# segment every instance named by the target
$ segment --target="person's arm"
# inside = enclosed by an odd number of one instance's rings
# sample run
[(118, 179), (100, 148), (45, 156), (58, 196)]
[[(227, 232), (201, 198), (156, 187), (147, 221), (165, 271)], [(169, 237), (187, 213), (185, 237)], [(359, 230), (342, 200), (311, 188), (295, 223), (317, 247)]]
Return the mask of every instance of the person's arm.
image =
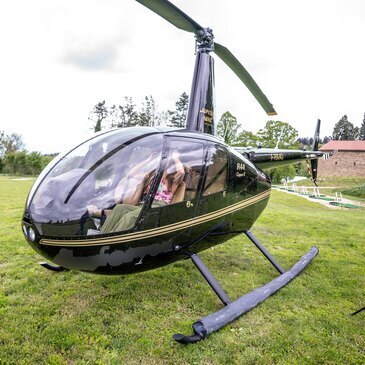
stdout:
[(183, 180), (185, 175), (185, 170), (183, 165), (179, 158), (179, 157), (178, 153), (173, 153), (173, 155), (172, 156), (175, 164), (176, 170), (172, 183), (171, 188), (172, 193), (175, 194), (176, 191), (179, 185)]
[(137, 186), (132, 196), (125, 197), (123, 200), (123, 204), (136, 205), (140, 202), (143, 192), (145, 183), (145, 179), (142, 180)]
[(101, 218), (103, 214), (106, 216), (107, 216), (113, 211), (109, 209), (99, 209), (94, 205), (90, 205), (88, 206), (87, 207), (88, 211), (91, 216), (97, 218)]
[[(123, 200), (123, 203), (133, 205), (137, 205), (139, 202), (142, 195), (143, 190), (151, 175), (155, 168), (151, 169), (149, 165), (154, 164), (154, 161), (159, 154), (160, 153), (154, 152), (145, 160), (141, 162), (132, 168), (128, 173), (118, 184), (115, 190), (114, 196), (114, 200), (116, 204), (117, 204)], [(136, 187), (134, 191), (130, 191), (134, 185)]]
[(149, 163), (155, 159), (157, 155), (160, 155), (156, 152), (154, 152), (145, 160), (141, 162), (132, 168), (127, 175), (129, 177), (137, 177), (140, 175), (144, 176), (145, 175), (147, 170), (147, 174), (151, 169), (147, 169)]

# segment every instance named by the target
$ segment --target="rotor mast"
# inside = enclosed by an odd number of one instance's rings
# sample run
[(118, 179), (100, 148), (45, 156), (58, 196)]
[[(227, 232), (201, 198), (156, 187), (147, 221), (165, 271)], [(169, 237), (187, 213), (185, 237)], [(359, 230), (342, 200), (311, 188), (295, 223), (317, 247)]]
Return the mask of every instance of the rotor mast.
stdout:
[(214, 59), (208, 54), (214, 50), (214, 38), (212, 29), (208, 28), (204, 28), (195, 34), (196, 40), (196, 59), (191, 90), (189, 102), (189, 106), (187, 120), (187, 129), (193, 131), (197, 131), (214, 135), (216, 134), (216, 124), (214, 111), (215, 107), (214, 69)]

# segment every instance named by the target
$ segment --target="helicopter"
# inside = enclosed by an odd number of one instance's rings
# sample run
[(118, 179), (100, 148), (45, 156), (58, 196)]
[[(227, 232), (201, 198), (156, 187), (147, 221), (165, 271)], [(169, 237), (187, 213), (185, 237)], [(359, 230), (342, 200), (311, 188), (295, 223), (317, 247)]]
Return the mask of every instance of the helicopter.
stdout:
[[(320, 121), (318, 121), (311, 151), (258, 148), (230, 147), (216, 137), (216, 126), (214, 96), (214, 60), (210, 53), (215, 53), (238, 77), (247, 87), (268, 115), (276, 115), (275, 109), (248, 72), (229, 50), (215, 41), (212, 29), (203, 27), (167, 0), (135, 0), (180, 29), (195, 34), (195, 64), (186, 125), (184, 129), (146, 127), (123, 128), (99, 133), (67, 152), (57, 156), (38, 177), (28, 195), (21, 223), (24, 237), (33, 249), (49, 261), (40, 263), (44, 268), (54, 271), (75, 270), (104, 275), (124, 275), (153, 269), (184, 259), (191, 259), (194, 264), (224, 305), (222, 309), (193, 323), (193, 335), (174, 334), (173, 338), (183, 344), (193, 343), (201, 340), (243, 315), (294, 279), (318, 255), (318, 249), (314, 246), (289, 270), (284, 269), (249, 230), (266, 207), (270, 197), (271, 182), (266, 170), (306, 160), (311, 164), (312, 180), (316, 180), (318, 159), (324, 155), (318, 148)], [(244, 233), (281, 275), (267, 284), (232, 301), (199, 256), (200, 252)]]

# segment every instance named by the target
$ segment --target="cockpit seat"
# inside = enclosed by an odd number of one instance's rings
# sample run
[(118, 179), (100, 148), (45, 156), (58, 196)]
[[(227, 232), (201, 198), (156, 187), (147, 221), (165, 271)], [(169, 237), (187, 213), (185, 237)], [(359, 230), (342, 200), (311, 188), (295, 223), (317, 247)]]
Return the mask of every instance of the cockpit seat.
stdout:
[(182, 181), (177, 188), (177, 189), (174, 195), (172, 200), (172, 204), (178, 203), (184, 200), (186, 188), (186, 183), (183, 181)]

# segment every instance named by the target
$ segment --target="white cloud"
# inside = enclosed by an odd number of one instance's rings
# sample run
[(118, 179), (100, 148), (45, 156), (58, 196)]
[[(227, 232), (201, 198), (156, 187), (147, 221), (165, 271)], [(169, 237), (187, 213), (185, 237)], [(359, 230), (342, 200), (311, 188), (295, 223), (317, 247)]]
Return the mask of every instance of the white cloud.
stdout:
[(111, 45), (101, 45), (100, 47), (84, 48), (77, 48), (72, 51), (67, 52), (64, 59), (66, 63), (70, 63), (81, 69), (100, 70), (106, 70), (113, 69), (116, 61), (117, 53), (115, 46)]

